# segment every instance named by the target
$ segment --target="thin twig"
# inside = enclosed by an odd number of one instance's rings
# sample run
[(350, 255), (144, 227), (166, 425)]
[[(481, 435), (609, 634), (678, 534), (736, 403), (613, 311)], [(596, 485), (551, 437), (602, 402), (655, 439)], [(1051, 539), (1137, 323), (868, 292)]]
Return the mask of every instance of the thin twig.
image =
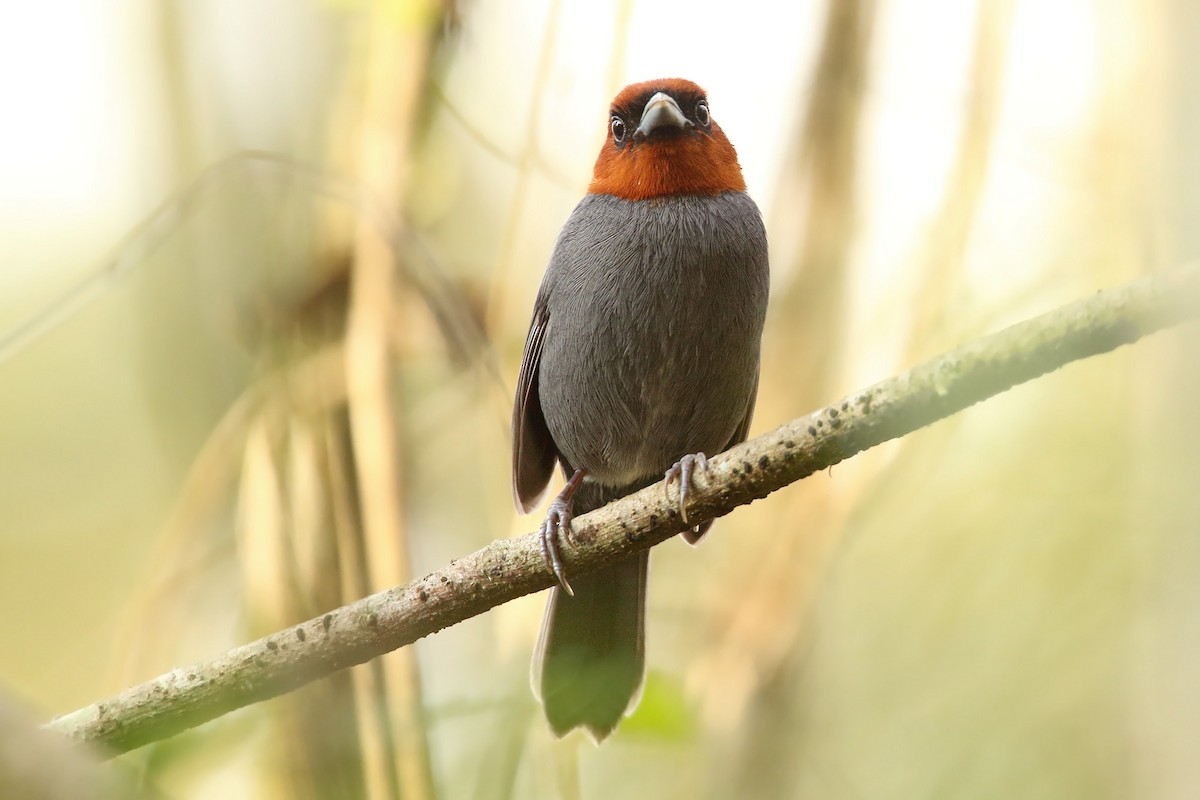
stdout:
[[(692, 496), (688, 517), (693, 523), (717, 517), (887, 440), (902, 436), (1070, 362), (1112, 350), (1170, 326), (1200, 318), (1200, 266), (1193, 265), (1102, 292), (965, 345), (710, 459), (710, 470)], [(211, 661), (177, 669), (119, 695), (54, 719), (48, 727), (78, 739), (99, 742), (117, 754), (178, 733), (235, 709), (279, 695), (343, 668), (362, 663), (520, 596), (547, 588), (555, 581), (544, 565), (536, 534), (497, 541), (407, 585), (389, 589), (235, 649)], [(670, 538), (685, 526), (658, 484), (574, 520), (575, 540), (562, 550), (568, 572), (583, 573)]]

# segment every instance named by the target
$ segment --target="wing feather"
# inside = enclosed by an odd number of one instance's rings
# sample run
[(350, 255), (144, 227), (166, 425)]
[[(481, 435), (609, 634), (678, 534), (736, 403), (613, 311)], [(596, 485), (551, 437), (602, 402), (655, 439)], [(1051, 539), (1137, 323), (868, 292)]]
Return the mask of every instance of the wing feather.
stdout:
[(519, 369), (512, 422), (513, 454), (512, 468), (514, 499), (518, 508), (526, 513), (536, 506), (550, 480), (557, 455), (557, 449), (548, 430), (541, 406), (538, 387), (540, 362), (550, 314), (541, 296), (536, 302)]

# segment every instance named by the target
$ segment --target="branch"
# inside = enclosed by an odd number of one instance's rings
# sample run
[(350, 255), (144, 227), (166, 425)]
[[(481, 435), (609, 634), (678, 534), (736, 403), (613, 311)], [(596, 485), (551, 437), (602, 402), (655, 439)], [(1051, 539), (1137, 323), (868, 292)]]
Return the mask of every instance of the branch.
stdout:
[[(963, 346), (714, 457), (688, 508), (692, 522), (715, 518), (876, 445), (911, 432), (1075, 360), (1106, 352), (1165, 328), (1200, 317), (1200, 265), (1193, 265), (1099, 293)], [(536, 534), (493, 543), (407, 585), (386, 590), (232, 650), (208, 662), (174, 670), (116, 696), (53, 719), (47, 727), (78, 739), (101, 743), (117, 754), (177, 734), (235, 709), (283, 694), (341, 669), (360, 664), (523, 595), (548, 588), (554, 582), (542, 559)], [(574, 520), (575, 541), (563, 548), (563, 561), (569, 573), (582, 573), (622, 559), (674, 536), (682, 527), (673, 501), (666, 498), (660, 483)]]

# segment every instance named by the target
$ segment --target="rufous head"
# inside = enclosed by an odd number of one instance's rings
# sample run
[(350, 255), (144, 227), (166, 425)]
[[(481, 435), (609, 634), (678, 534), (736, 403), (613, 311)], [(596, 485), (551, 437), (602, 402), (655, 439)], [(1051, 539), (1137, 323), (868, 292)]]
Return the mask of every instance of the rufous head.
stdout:
[(671, 78), (631, 84), (621, 91), (611, 103), (608, 134), (595, 165), (589, 193), (611, 195), (629, 200), (640, 200), (673, 195), (713, 195), (728, 191), (744, 191), (746, 187), (734, 148), (710, 114), (705, 92), (696, 84), (685, 79)]

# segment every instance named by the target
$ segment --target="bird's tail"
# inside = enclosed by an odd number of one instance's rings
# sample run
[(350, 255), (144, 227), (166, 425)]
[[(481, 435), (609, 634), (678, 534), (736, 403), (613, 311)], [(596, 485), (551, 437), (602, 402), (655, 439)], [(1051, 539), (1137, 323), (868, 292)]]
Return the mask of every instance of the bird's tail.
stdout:
[(578, 726), (584, 726), (598, 742), (610, 734), (629, 707), (642, 682), (644, 667), (644, 616), (648, 553), (643, 552), (636, 558), (585, 576), (572, 577), (573, 597), (559, 588), (553, 588), (542, 627), (535, 669), (540, 665), (540, 674), (535, 675), (548, 722), (555, 734), (561, 736)]
[[(609, 735), (629, 708), (641, 686), (644, 672), (644, 630), (648, 553), (644, 551), (634, 558), (586, 575), (569, 576), (575, 595), (567, 595), (561, 588), (552, 588), (534, 661), (534, 683), (544, 705), (546, 717), (555, 734), (561, 736), (578, 726), (584, 726), (598, 742)], [(601, 488), (585, 484), (576, 495), (576, 515), (604, 504), (604, 500), (582, 496)], [(624, 495), (606, 492), (616, 498)]]

